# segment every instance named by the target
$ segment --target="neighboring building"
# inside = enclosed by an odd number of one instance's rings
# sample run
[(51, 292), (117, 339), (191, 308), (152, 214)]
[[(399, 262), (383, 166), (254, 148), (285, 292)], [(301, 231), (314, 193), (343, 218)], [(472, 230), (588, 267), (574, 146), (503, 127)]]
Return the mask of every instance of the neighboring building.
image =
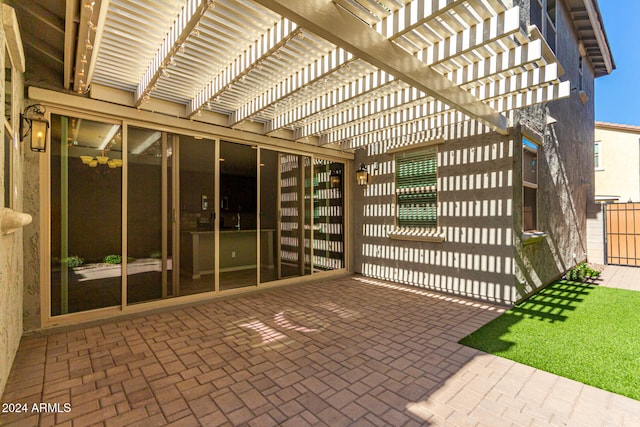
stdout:
[[(596, 204), (589, 211), (587, 225), (587, 235), (588, 257), (590, 262), (601, 264), (608, 262), (636, 265), (635, 255), (633, 260), (620, 259), (617, 248), (609, 247), (609, 254), (612, 258), (607, 260), (605, 245), (605, 229), (604, 214), (605, 204), (614, 203), (640, 202), (640, 126), (602, 122), (596, 122), (594, 138), (595, 200)], [(635, 241), (635, 237), (628, 240)]]
[(595, 170), (595, 193), (596, 201), (640, 202), (640, 126), (600, 122), (595, 122), (594, 162)]
[[(187, 1), (121, 0), (80, 2), (76, 11), (62, 0), (5, 1), (16, 9), (25, 47), (27, 101), (29, 118), (42, 112), (50, 124), (46, 152), (28, 151), (29, 136), (13, 156), (17, 209), (33, 214), (33, 224), (14, 233), (14, 248), (0, 260), (15, 263), (15, 277), (0, 276), (0, 289), (19, 289), (25, 301), (0, 298), (6, 354), (0, 355), (0, 392), (23, 328), (33, 330), (144, 311), (283, 284), (353, 272), (419, 287), (508, 304), (516, 302), (545, 285), (585, 258), (586, 208), (593, 202), (593, 145), (594, 79), (615, 69), (596, 0), (340, 1), (250, 0)], [(356, 168), (363, 185), (356, 185)]]

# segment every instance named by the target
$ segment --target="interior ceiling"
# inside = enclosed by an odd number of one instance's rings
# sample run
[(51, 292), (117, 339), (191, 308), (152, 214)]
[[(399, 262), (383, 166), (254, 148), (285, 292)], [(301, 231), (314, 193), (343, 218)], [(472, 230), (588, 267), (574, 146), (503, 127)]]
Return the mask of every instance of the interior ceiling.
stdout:
[[(116, 158), (122, 158), (122, 134), (120, 125), (105, 123), (91, 120), (76, 118), (71, 118), (67, 123), (66, 137), (69, 148), (69, 156), (80, 161), (80, 156), (96, 156), (100, 154)], [(128, 161), (132, 164), (152, 164), (159, 167), (162, 154), (162, 137), (166, 137), (169, 147), (176, 135), (138, 127), (130, 126), (128, 130), (128, 144), (129, 154)], [(215, 161), (213, 141), (205, 139), (197, 139), (191, 136), (177, 134), (182, 148), (180, 154), (180, 169), (185, 171), (208, 174), (212, 173), (212, 166)], [(255, 177), (257, 155), (255, 150), (256, 146), (251, 146), (223, 141), (220, 147), (220, 173), (229, 175)], [(58, 116), (54, 116), (52, 127), (52, 138), (59, 141), (62, 137), (62, 123)], [(266, 157), (273, 160), (267, 153)]]
[(248, 123), (265, 135), (288, 135), (293, 140), (332, 144), (340, 148), (354, 148), (376, 141), (392, 139), (409, 142), (418, 135), (440, 137), (447, 127), (473, 119), (502, 131), (506, 130), (490, 118), (505, 118), (512, 109), (569, 96), (569, 82), (560, 83), (562, 71), (541, 37), (524, 29), (517, 8), (510, 8), (501, 0), (306, 0), (162, 0), (33, 0), (13, 2), (23, 33), (28, 72), (27, 78), (44, 86), (64, 86), (82, 96), (99, 97), (97, 87), (130, 95), (130, 106), (157, 111), (159, 103), (181, 107), (185, 118), (235, 127)]

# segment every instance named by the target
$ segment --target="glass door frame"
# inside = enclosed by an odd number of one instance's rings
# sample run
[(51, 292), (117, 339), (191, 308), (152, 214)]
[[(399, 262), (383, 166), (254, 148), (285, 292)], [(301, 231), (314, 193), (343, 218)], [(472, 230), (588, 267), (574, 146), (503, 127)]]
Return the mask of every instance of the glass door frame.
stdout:
[[(220, 192), (219, 165), (221, 140), (257, 147), (256, 166), (256, 185), (258, 189), (256, 196), (256, 230), (260, 230), (260, 195), (261, 175), (260, 166), (262, 149), (283, 153), (310, 157), (311, 165), (318, 159), (342, 163), (344, 168), (343, 183), (343, 217), (350, 218), (350, 206), (349, 199), (353, 186), (349, 178), (353, 173), (353, 160), (346, 158), (268, 144), (261, 141), (251, 141), (173, 126), (164, 125), (154, 122), (115, 116), (111, 114), (81, 110), (71, 107), (47, 105), (46, 117), (50, 123), (52, 114), (121, 125), (123, 139), (122, 156), (123, 160), (121, 198), (122, 207), (121, 218), (122, 265), (121, 302), (120, 306), (113, 306), (54, 316), (51, 315), (51, 257), (49, 251), (51, 240), (51, 195), (49, 178), (51, 171), (51, 149), (38, 156), (39, 183), (40, 245), (39, 251), (40, 283), (40, 328), (71, 324), (153, 310), (159, 308), (206, 300), (219, 296), (313, 280), (321, 276), (341, 275), (350, 270), (352, 255), (349, 250), (351, 243), (350, 221), (345, 219), (343, 225), (344, 267), (336, 270), (317, 272), (313, 267), (314, 252), (313, 245), (314, 234), (312, 217), (310, 239), (310, 274), (266, 282), (260, 281), (261, 233), (257, 232), (256, 252), (257, 268), (257, 286), (221, 291), (219, 276), (220, 269), (219, 248)], [(215, 192), (214, 245), (215, 287), (214, 291), (131, 304), (127, 303), (127, 248), (128, 170), (128, 126), (133, 126), (160, 131), (178, 139), (181, 135), (205, 139), (212, 143), (215, 151), (216, 171)], [(175, 286), (179, 286), (179, 235), (180, 231), (179, 216), (179, 146), (174, 140), (173, 148), (172, 183), (173, 200), (171, 213), (173, 224), (172, 276)], [(163, 210), (163, 236), (168, 238), (168, 211)], [(310, 208), (313, 217), (314, 204), (312, 188)], [(163, 197), (168, 199), (167, 191), (163, 188)], [(51, 148), (51, 132), (47, 144)], [(166, 158), (163, 162), (163, 174), (167, 173), (164, 164)], [(163, 264), (167, 255), (163, 252)], [(163, 206), (170, 203), (167, 199)]]

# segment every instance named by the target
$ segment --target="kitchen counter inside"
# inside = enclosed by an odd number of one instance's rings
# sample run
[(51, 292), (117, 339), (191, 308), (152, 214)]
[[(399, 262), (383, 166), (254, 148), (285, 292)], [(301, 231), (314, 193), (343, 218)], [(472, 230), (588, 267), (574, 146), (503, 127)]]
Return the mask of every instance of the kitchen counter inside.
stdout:
[[(215, 270), (215, 239), (214, 230), (206, 229), (189, 229), (181, 231), (180, 245), (181, 261), (181, 270), (192, 278), (197, 279), (206, 274), (213, 274)], [(257, 229), (240, 230), (234, 229), (219, 229), (219, 267), (221, 272), (257, 268), (257, 252), (256, 247)], [(262, 259), (268, 268), (274, 268), (274, 229), (260, 229)]]

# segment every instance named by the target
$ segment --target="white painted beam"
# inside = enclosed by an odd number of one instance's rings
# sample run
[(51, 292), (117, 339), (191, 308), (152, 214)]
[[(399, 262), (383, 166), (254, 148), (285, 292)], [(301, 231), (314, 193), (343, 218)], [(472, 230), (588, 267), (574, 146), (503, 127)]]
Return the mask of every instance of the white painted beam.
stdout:
[[(506, 118), (455, 85), (445, 77), (436, 72), (416, 58), (329, 0), (308, 0), (303, 2), (292, 0), (254, 0), (258, 3), (286, 17), (323, 38), (331, 42), (429, 95), (485, 123), (495, 130), (504, 134), (508, 133)], [(493, 27), (490, 31), (499, 29)]]
[(440, 71), (444, 74), (457, 85), (462, 85), (479, 80), (504, 74), (509, 75), (521, 68), (529, 69), (538, 66), (544, 65), (542, 53), (542, 44), (540, 40), (536, 40), (524, 45), (515, 47), (506, 52), (502, 52), (492, 56), (461, 67), (457, 67), (452, 71), (446, 71), (452, 66), (448, 63), (446, 67), (434, 67), (435, 71)]
[(186, 0), (185, 5), (174, 22), (169, 31), (148, 67), (138, 85), (135, 96), (135, 102), (136, 106), (141, 106), (144, 96), (149, 96), (149, 92), (169, 63), (172, 56), (177, 53), (181, 44), (185, 42), (208, 9), (214, 5), (214, 0)]
[(204, 86), (202, 90), (190, 101), (187, 107), (187, 116), (189, 117), (201, 109), (204, 104), (219, 97), (234, 84), (245, 76), (252, 70), (290, 40), (298, 35), (297, 25), (286, 18), (283, 18), (251, 45), (238, 57)]
[(295, 71), (292, 75), (275, 85), (270, 87), (252, 100), (238, 108), (231, 116), (229, 122), (229, 126), (234, 126), (238, 123), (262, 111), (271, 106), (277, 101), (292, 95), (301, 89), (319, 81), (337, 70), (341, 67), (353, 61), (353, 55), (341, 48), (337, 48), (320, 58), (319, 58), (300, 70)]
[(266, 131), (271, 132), (289, 126), (298, 122), (307, 120), (312, 121), (332, 114), (328, 107), (342, 111), (349, 108), (346, 104), (353, 103), (364, 103), (363, 98), (370, 98), (374, 92), (384, 91), (386, 86), (395, 81), (393, 77), (384, 71), (378, 70), (331, 91), (319, 97), (314, 98), (300, 105), (297, 105), (277, 115), (267, 124)]
[[(454, 12), (461, 15), (469, 6), (466, 0), (413, 0), (378, 23), (375, 28), (382, 35), (390, 40), (396, 40), (419, 26), (433, 22), (444, 14)], [(273, 132), (292, 125), (295, 121), (305, 119), (299, 113), (305, 107), (295, 107), (290, 110), (280, 114), (265, 126), (265, 133)], [(483, 24), (483, 28), (491, 26), (490, 17), (496, 12), (487, 10), (484, 4), (479, 13), (480, 19), (487, 18), (487, 22)], [(504, 12), (507, 8), (496, 0), (494, 5), (497, 12)], [(232, 125), (243, 118), (241, 114), (235, 113), (230, 123)], [(471, 27), (475, 21), (467, 24)], [(307, 117), (312, 114), (307, 108), (308, 113)], [(289, 121), (283, 119), (283, 117), (289, 118)], [(354, 98), (358, 95), (353, 93)]]
[(487, 101), (491, 106), (499, 111), (505, 112), (534, 105), (557, 100), (570, 96), (570, 80), (563, 82), (556, 82), (529, 90), (521, 92), (507, 94)]
[(355, 16), (369, 25), (373, 25), (379, 21), (378, 17), (365, 8), (361, 6), (357, 3), (353, 3), (346, 0), (333, 0), (336, 4), (340, 6)]
[(66, 4), (65, 17), (64, 46), (64, 71), (63, 84), (64, 88), (68, 90), (71, 89), (71, 82), (73, 74), (75, 44), (77, 36), (77, 23), (79, 19), (78, 14), (79, 0), (67, 0)]
[(312, 121), (299, 127), (296, 134), (300, 138), (313, 134), (338, 130), (344, 127), (365, 121), (374, 119), (400, 111), (409, 109), (419, 105), (425, 104), (430, 97), (414, 88), (406, 87), (386, 95), (377, 97), (353, 107), (325, 115)]
[(86, 80), (87, 87), (91, 85), (97, 62), (98, 55), (101, 46), (106, 20), (107, 12), (110, 5), (110, 0), (100, 0), (100, 5), (97, 18), (96, 29), (93, 41), (93, 54), (89, 63)]
[[(41, 102), (53, 107), (58, 107), (70, 111), (82, 111), (86, 113), (106, 114), (118, 119), (129, 120), (137, 120), (151, 124), (157, 129), (172, 132), (176, 132), (187, 135), (204, 135), (246, 142), (262, 144), (275, 150), (284, 148), (298, 152), (302, 149), (300, 145), (290, 140), (265, 136), (254, 133), (211, 124), (198, 121), (192, 121), (167, 114), (158, 114), (144, 110), (138, 110), (134, 108), (74, 95), (31, 86), (28, 90), (28, 99), (35, 102)], [(328, 149), (309, 145), (305, 150), (323, 157), (350, 160), (354, 159), (353, 153), (338, 151), (334, 149)]]
[(418, 58), (428, 65), (433, 66), (452, 58), (463, 54), (472, 53), (486, 57), (494, 54), (495, 50), (487, 51), (483, 53), (481, 49), (486, 46), (499, 40), (503, 42), (510, 43), (508, 37), (521, 31), (519, 17), (519, 8), (516, 7), (508, 10), (470, 27), (467, 29), (442, 40), (417, 53)]
[[(459, 69), (446, 76), (480, 99), (504, 95), (510, 91), (520, 91), (546, 83), (552, 82), (557, 76), (557, 66), (553, 64), (537, 68), (542, 59), (540, 41), (535, 41), (529, 44), (517, 47), (507, 52)], [(386, 101), (380, 96), (374, 101), (363, 102), (359, 101), (357, 106), (349, 105), (362, 97), (357, 97), (341, 104), (334, 105), (332, 109), (307, 117), (304, 124), (294, 123), (300, 126), (296, 133), (300, 138), (313, 134), (334, 130), (349, 123), (377, 117), (412, 107), (416, 103), (424, 103), (426, 94), (415, 92), (415, 96), (401, 96), (405, 89), (400, 88), (394, 95), (385, 95)]]
[(6, 43), (12, 65), (22, 74), (25, 70), (25, 59), (22, 41), (16, 15), (14, 9), (6, 4), (2, 4), (2, 17)]
[[(422, 133), (428, 132), (429, 137), (443, 136), (441, 132), (433, 132), (433, 130), (459, 124), (471, 120), (468, 116), (437, 103), (431, 101), (423, 105), (373, 119), (336, 128), (322, 136), (323, 143), (328, 144), (349, 141), (351, 146), (342, 148), (354, 148), (364, 145), (396, 138), (419, 141)], [(488, 100), (496, 110), (506, 113), (521, 108), (565, 98), (570, 95), (570, 82), (556, 82), (521, 92), (511, 93)]]

